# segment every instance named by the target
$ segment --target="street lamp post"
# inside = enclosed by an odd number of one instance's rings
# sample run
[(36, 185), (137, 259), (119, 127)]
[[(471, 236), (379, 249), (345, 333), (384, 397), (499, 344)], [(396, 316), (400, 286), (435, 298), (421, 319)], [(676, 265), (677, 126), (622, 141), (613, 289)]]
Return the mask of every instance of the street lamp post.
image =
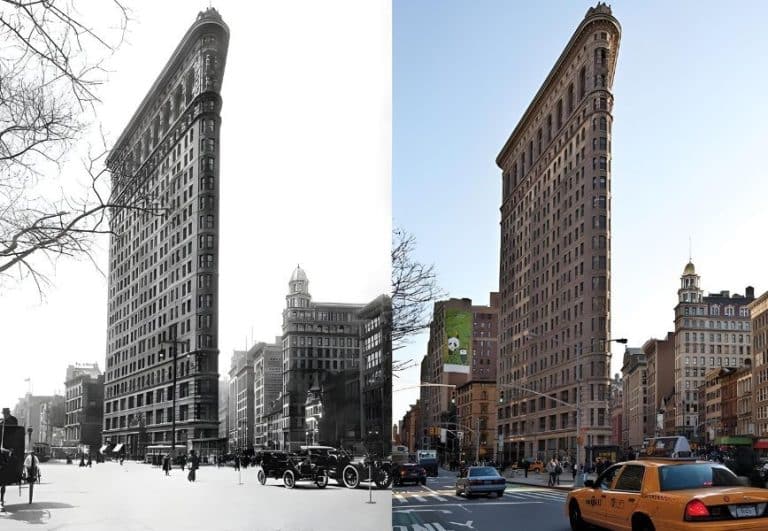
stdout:
[[(172, 430), (171, 453), (172, 457), (175, 457), (176, 435), (176, 407), (177, 385), (177, 368), (178, 346), (180, 344), (188, 345), (188, 341), (183, 341), (176, 339), (176, 334), (175, 325), (173, 325), (169, 330), (169, 339), (160, 341), (160, 344), (167, 344), (172, 346), (173, 365), (172, 412), (171, 418), (172, 422)], [(164, 354), (164, 349), (160, 351)]]

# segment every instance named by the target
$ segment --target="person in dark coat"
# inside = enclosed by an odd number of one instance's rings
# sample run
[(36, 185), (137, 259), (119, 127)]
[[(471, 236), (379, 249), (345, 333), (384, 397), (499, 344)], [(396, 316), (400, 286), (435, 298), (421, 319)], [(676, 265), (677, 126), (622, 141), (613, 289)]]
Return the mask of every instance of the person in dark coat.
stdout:
[(190, 455), (190, 464), (188, 478), (189, 481), (194, 482), (196, 481), (196, 471), (199, 467), (199, 457), (196, 455), (195, 450), (191, 450)]
[(2, 408), (2, 414), (3, 418), (1, 420), (0, 418), (0, 422), (8, 426), (18, 426), (18, 421), (16, 417), (12, 415), (9, 408)]
[(240, 455), (238, 454), (236, 454), (234, 460), (234, 466), (235, 470), (240, 470)]
[(162, 464), (162, 468), (164, 471), (166, 476), (168, 476), (171, 469), (171, 461), (170, 456), (171, 455), (167, 454), (163, 457)]
[(523, 462), (523, 467), (526, 479), (528, 477), (528, 473), (530, 465), (529, 461), (526, 459), (524, 459)]
[(88, 456), (87, 463), (87, 467), (91, 468), (92, 466), (92, 458), (90, 454)]

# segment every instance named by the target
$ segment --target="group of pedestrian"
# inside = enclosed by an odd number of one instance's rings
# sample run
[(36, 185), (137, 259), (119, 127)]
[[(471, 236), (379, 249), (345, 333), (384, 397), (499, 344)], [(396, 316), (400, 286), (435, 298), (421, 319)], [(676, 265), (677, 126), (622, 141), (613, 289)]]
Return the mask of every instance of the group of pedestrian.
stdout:
[[(191, 450), (189, 458), (185, 455), (180, 456), (179, 461), (180, 468), (183, 472), (187, 467), (187, 463), (189, 463), (187, 480), (191, 482), (196, 481), (196, 471), (199, 467), (199, 457), (194, 450)], [(162, 464), (162, 469), (167, 477), (172, 469), (172, 457), (170, 453), (168, 453), (163, 457)]]
[(553, 455), (552, 459), (548, 463), (546, 467), (548, 474), (549, 472), (548, 485), (546, 486), (553, 486), (560, 485), (560, 476), (563, 472), (563, 463), (561, 463), (557, 457)]

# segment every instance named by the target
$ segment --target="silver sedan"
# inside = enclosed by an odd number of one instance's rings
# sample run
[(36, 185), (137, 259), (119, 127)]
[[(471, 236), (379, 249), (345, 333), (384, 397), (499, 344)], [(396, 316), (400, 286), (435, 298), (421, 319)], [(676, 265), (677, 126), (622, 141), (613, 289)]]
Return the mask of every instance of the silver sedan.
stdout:
[(475, 466), (464, 469), (459, 475), (457, 479), (455, 488), (457, 496), (463, 494), (469, 498), (481, 494), (489, 495), (496, 492), (497, 497), (503, 496), (506, 486), (506, 480), (500, 476), (498, 472), (495, 468), (486, 466)]

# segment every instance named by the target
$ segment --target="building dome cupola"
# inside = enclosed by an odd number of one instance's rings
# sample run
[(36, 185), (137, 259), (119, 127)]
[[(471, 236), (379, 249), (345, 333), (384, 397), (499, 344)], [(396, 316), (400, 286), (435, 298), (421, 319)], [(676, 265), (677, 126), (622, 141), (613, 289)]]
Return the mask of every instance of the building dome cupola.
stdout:
[(311, 298), (308, 288), (309, 281), (307, 276), (303, 269), (298, 264), (291, 276), (289, 283), (289, 293), (286, 297), (287, 301), (287, 306), (290, 308), (305, 308), (309, 307), (309, 302)]
[(703, 292), (700, 288), (700, 276), (696, 272), (693, 262), (689, 260), (684, 269), (681, 279), (680, 289), (678, 290), (679, 302), (684, 303), (702, 303)]

